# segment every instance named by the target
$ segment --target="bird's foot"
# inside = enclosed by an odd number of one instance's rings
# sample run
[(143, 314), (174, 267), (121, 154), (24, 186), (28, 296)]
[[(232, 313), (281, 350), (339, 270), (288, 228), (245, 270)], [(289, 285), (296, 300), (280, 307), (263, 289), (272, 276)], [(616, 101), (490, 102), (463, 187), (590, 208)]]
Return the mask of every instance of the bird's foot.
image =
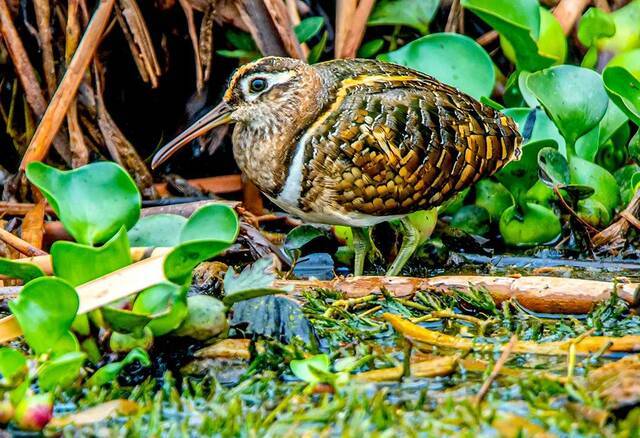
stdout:
[(355, 252), (354, 259), (354, 276), (359, 276), (363, 275), (365, 258), (371, 247), (370, 239), (368, 229), (364, 228), (354, 227), (352, 229), (354, 252)]
[(389, 276), (395, 276), (399, 274), (404, 266), (414, 253), (418, 246), (420, 237), (419, 230), (409, 221), (407, 217), (405, 217), (401, 220), (403, 239), (398, 255), (388, 269), (386, 275)]

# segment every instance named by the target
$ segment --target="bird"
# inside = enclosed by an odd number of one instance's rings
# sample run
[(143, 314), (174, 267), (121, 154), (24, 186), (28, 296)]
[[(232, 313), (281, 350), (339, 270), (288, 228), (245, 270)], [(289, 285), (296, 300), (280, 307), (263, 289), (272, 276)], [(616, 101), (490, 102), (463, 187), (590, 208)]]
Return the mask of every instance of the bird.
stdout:
[(404, 235), (398, 254), (387, 270), (387, 275), (398, 275), (418, 246), (419, 232), (407, 217), (411, 213), (436, 207), (482, 178), (490, 176), (512, 160), (520, 159), (522, 139), (513, 120), (455, 88), (408, 67), (371, 59), (340, 59), (312, 64), (297, 59), (268, 56), (241, 66), (235, 71), (219, 104), (156, 153), (151, 163), (154, 170), (185, 145), (216, 127), (227, 124), (235, 124), (232, 135), (233, 154), (241, 171), (278, 207), (308, 223), (350, 226), (353, 232), (354, 275), (363, 275), (365, 256), (370, 248), (369, 227), (383, 222), (399, 219)]

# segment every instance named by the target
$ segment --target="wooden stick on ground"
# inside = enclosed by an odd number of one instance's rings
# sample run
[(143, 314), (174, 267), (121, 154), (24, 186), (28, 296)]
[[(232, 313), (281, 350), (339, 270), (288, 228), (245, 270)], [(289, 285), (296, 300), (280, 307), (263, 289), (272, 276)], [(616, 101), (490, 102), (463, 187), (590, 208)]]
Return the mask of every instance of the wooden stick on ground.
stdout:
[[(24, 170), (27, 164), (34, 161), (41, 161), (46, 156), (52, 141), (66, 116), (69, 106), (73, 102), (79, 85), (89, 64), (95, 53), (112, 11), (115, 0), (101, 0), (74, 55), (64, 76), (42, 118), (20, 165), (21, 170)], [(6, 0), (0, 0), (1, 4)]]
[(46, 252), (39, 249), (0, 227), (0, 240), (1, 240), (23, 254), (30, 257), (41, 256), (45, 256), (48, 254)]

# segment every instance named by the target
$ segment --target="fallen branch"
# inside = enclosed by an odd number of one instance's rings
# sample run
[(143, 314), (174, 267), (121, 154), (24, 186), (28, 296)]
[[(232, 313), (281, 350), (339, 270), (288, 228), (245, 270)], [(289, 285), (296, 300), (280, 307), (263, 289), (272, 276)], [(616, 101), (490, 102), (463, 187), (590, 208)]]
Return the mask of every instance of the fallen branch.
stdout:
[(1, 240), (23, 254), (30, 257), (47, 255), (47, 253), (37, 248), (6, 230), (0, 227), (0, 240)]
[[(441, 276), (430, 278), (400, 277), (361, 277), (339, 278), (330, 281), (310, 280), (280, 280), (275, 283), (277, 287), (293, 287), (295, 293), (314, 288), (333, 289), (344, 293), (348, 297), (357, 297), (380, 292), (383, 288), (398, 297), (409, 297), (418, 291), (435, 291), (450, 294), (471, 289), (485, 289), (497, 304), (514, 298), (523, 307), (535, 312), (562, 314), (579, 314), (588, 313), (599, 303), (609, 298), (614, 290), (614, 283), (610, 282), (577, 279), (533, 276), (517, 278), (490, 276)], [(638, 283), (617, 283), (615, 291), (628, 304), (634, 304)]]
[[(43, 160), (47, 154), (52, 141), (66, 116), (68, 108), (74, 100), (79, 86), (90, 62), (96, 51), (103, 32), (108, 22), (115, 0), (101, 0), (72, 59), (66, 72), (42, 118), (30, 143), (20, 165), (20, 169), (24, 170), (28, 163)], [(0, 3), (5, 3), (5, 0), (0, 0)]]
[[(242, 190), (243, 185), (239, 174), (232, 175), (226, 175), (211, 177), (191, 179), (186, 182), (204, 192), (216, 194), (221, 194), (238, 192)], [(155, 186), (156, 191), (160, 197), (170, 196), (167, 183), (157, 183)]]

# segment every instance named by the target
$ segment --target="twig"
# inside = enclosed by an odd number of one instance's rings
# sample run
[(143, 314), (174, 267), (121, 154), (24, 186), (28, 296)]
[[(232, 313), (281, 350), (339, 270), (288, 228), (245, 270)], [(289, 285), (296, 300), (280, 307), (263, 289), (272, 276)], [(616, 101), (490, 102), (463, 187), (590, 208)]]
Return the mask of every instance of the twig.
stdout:
[(499, 38), (499, 35), (497, 31), (493, 30), (491, 30), (482, 35), (476, 39), (476, 42), (482, 46), (486, 46), (490, 44), (494, 41)]
[(638, 222), (636, 216), (640, 211), (640, 190), (638, 190), (628, 205), (620, 215), (620, 218), (615, 222), (597, 234), (592, 238), (592, 242), (595, 248), (602, 247), (606, 245), (612, 244), (617, 246), (621, 246), (625, 240), (625, 236), (631, 223), (632, 224), (637, 227), (636, 223)]
[(580, 17), (581, 17), (582, 13), (591, 2), (591, 0), (561, 0), (553, 11), (553, 15), (557, 18), (562, 28), (565, 35), (569, 34)]
[(0, 228), (0, 240), (1, 240), (23, 254), (30, 257), (38, 256), (47, 255), (47, 253), (37, 248), (2, 228)]
[[(103, 32), (108, 22), (115, 0), (100, 0), (97, 8), (75, 53), (64, 76), (53, 97), (20, 164), (20, 169), (24, 170), (27, 164), (34, 161), (41, 161), (46, 156), (52, 141), (66, 115), (68, 109), (74, 98), (88, 66), (96, 51)], [(5, 3), (5, 0), (0, 0), (0, 3)]]
[(493, 369), (489, 376), (485, 380), (482, 385), (475, 399), (475, 404), (480, 405), (482, 401), (485, 397), (489, 390), (492, 384), (499, 374), (501, 370), (507, 361), (518, 339), (514, 333), (510, 339), (509, 343), (505, 346), (503, 350), (501, 355), (498, 360), (495, 364)]
[(50, 21), (51, 13), (49, 0), (36, 0), (33, 2), (38, 28), (38, 34), (40, 42), (40, 47), (42, 51), (42, 64), (49, 97), (53, 96), (57, 83), (53, 53)]
[[(219, 176), (193, 179), (187, 180), (187, 183), (196, 187), (204, 192), (218, 194), (232, 193), (241, 191), (243, 186), (240, 175), (225, 175)], [(162, 197), (169, 196), (168, 185), (167, 183), (158, 183), (154, 185), (158, 195)]]
[(337, 17), (335, 51), (336, 58), (354, 58), (364, 36), (366, 29), (367, 21), (376, 0), (338, 0), (336, 13)]

